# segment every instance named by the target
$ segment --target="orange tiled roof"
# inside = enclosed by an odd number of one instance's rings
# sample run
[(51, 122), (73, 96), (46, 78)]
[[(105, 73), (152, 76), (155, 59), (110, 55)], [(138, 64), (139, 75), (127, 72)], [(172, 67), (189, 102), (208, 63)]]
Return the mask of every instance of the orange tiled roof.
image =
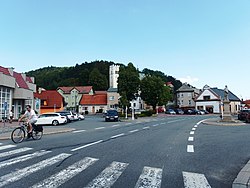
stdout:
[(36, 93), (35, 92), (34, 97), (41, 99), (41, 100), (46, 101), (47, 105), (41, 104), (41, 107), (52, 108), (54, 108), (54, 105), (56, 105), (56, 108), (60, 108), (63, 102), (63, 97), (55, 90), (45, 90), (40, 93)]
[(107, 95), (107, 91), (95, 91), (95, 94), (97, 95), (104, 94), (102, 95)]
[(83, 105), (107, 105), (107, 94), (90, 95), (85, 94), (84, 94), (81, 99), (80, 104)]

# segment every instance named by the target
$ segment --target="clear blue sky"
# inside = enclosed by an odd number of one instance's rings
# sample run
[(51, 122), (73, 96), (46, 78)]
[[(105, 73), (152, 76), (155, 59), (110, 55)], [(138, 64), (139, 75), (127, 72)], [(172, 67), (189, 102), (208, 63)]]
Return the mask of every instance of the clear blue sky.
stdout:
[(6, 67), (14, 67), (17, 72), (24, 72), (48, 66), (73, 66), (77, 63), (90, 62), (96, 60), (106, 60), (126, 64), (131, 62), (141, 70), (145, 68), (161, 71), (183, 81), (187, 80), (191, 84), (196, 87), (201, 88), (206, 84), (212, 87), (217, 87), (223, 89), (227, 84), (229, 89), (239, 97), (245, 99), (250, 99), (250, 89), (249, 84), (250, 76), (250, 0), (66, 0), (0, 0), (0, 65)]

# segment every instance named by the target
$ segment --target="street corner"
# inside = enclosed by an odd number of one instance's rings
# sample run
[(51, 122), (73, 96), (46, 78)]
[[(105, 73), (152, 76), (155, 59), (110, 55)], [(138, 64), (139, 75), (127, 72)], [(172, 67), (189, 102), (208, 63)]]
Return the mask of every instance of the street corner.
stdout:
[(224, 122), (220, 120), (222, 119), (218, 118), (215, 118), (211, 119), (207, 119), (201, 122), (204, 124), (210, 125), (221, 126), (241, 126), (248, 125), (248, 124), (238, 120), (234, 120), (229, 122)]

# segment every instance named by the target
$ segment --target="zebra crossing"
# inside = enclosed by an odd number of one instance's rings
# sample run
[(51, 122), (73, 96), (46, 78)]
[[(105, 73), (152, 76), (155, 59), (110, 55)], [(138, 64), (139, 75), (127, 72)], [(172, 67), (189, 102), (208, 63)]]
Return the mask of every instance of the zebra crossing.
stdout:
[[(19, 148), (15, 145), (4, 145), (0, 143), (0, 168), (1, 172), (0, 181), (0, 187), (5, 187), (13, 184), (18, 181), (26, 178), (34, 173), (41, 171), (47, 168), (52, 168), (73, 155), (69, 153), (60, 153), (55, 154), (51, 151), (42, 150), (36, 151), (32, 148), (27, 147)], [(41, 178), (31, 186), (32, 188), (51, 187), (55, 188), (63, 185), (79, 174), (95, 165), (96, 162), (101, 160), (101, 159), (90, 157), (84, 157), (84, 158), (73, 163), (59, 170), (49, 177)], [(87, 183), (81, 187), (90, 188), (104, 188), (115, 187), (115, 183), (122, 175), (129, 165), (129, 163), (114, 161), (109, 165), (101, 169), (99, 174), (88, 183)], [(162, 181), (164, 168), (158, 168), (147, 166), (145, 166), (138, 175), (137, 180), (132, 187), (139, 188), (157, 188), (166, 187)], [(204, 174), (193, 173), (184, 171), (182, 174), (183, 187), (188, 188), (193, 188), (197, 187), (202, 188), (211, 188)], [(22, 168), (16, 168), (15, 165), (21, 162), (28, 161), (34, 158), (43, 158), (38, 162)], [(7, 172), (3, 175), (4, 169), (8, 166), (12, 168), (11, 172)]]

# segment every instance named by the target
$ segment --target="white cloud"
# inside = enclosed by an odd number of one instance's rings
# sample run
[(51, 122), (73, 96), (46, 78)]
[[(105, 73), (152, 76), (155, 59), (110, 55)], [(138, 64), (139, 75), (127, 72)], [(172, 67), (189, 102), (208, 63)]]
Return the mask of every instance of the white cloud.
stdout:
[(198, 78), (194, 78), (190, 76), (186, 76), (185, 78), (179, 78), (180, 81), (184, 83), (186, 82), (192, 85), (194, 83), (199, 81), (199, 79)]

